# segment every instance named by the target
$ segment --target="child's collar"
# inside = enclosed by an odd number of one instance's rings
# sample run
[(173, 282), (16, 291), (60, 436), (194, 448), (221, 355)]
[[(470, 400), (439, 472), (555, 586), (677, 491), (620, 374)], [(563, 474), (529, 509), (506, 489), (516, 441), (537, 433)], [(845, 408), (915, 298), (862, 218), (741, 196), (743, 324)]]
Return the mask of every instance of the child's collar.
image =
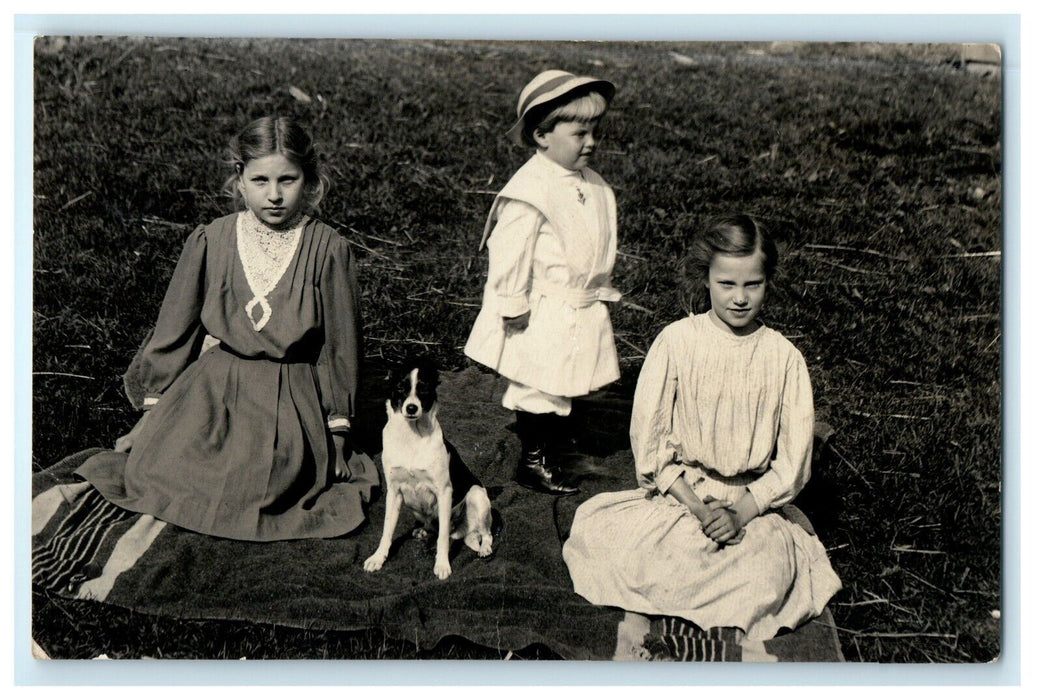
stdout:
[(555, 174), (562, 177), (580, 177), (586, 180), (586, 177), (582, 170), (572, 170), (562, 166), (545, 155), (543, 151), (536, 149), (536, 157), (543, 166)]

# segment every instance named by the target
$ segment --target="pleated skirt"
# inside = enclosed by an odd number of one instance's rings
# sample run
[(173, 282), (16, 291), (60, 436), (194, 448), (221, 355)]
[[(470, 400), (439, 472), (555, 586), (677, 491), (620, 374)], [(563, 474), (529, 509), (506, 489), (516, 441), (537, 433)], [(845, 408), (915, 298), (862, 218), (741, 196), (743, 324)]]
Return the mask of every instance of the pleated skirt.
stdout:
[[(238, 357), (218, 346), (207, 351), (183, 372), (155, 406), (129, 454), (107, 451), (92, 457), (76, 471), (114, 504), (197, 532), (234, 539), (260, 541), (339, 536), (351, 532), (364, 522), (364, 505), (380, 486), (376, 466), (367, 456), (358, 453), (338, 454), (325, 425), (314, 368), (309, 363), (283, 363)], [(349, 479), (334, 479), (334, 465), (339, 459), (350, 468)]]

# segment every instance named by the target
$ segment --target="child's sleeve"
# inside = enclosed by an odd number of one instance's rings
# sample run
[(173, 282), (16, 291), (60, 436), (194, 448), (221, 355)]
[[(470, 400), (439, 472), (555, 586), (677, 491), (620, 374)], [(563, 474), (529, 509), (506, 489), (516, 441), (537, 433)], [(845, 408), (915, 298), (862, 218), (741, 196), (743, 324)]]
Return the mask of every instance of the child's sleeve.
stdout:
[(361, 355), (361, 342), (358, 280), (355, 262), (348, 241), (337, 234), (324, 265), (319, 286), (322, 301), (325, 338), (316, 365), (323, 410), (327, 418), (327, 427), (334, 432), (346, 432), (350, 430), (355, 408)]
[(814, 429), (814, 412), (812, 386), (804, 357), (795, 350), (787, 365), (783, 386), (780, 419), (775, 456), (766, 472), (747, 487), (762, 514), (766, 510), (779, 508), (792, 501), (809, 480), (813, 447)]
[(505, 199), (500, 206), (495, 227), (488, 240), (489, 258), (489, 283), (495, 291), (498, 304), (497, 312), (499, 316), (511, 318), (522, 315), (529, 310), (528, 294), (530, 287), (535, 245), (544, 218), (536, 208), (519, 200)]
[(142, 353), (140, 371), (141, 380), (144, 391), (143, 409), (149, 410), (183, 371), (198, 356), (205, 332), (200, 317), (206, 290), (207, 241), (201, 225), (187, 239), (165, 294), (153, 334)]
[(677, 389), (677, 370), (664, 332), (653, 343), (642, 367), (635, 392), (630, 425), (630, 436), (638, 485), (647, 490), (657, 489), (661, 493), (665, 494), (676, 479), (682, 475), (683, 468), (678, 459), (678, 445), (673, 433), (673, 415)]

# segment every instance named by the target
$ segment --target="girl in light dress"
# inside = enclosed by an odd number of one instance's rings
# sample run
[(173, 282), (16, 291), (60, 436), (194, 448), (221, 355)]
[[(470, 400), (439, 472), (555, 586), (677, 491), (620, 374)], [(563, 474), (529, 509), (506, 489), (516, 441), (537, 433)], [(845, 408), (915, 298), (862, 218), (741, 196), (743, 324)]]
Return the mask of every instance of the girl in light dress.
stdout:
[(344, 535), (364, 522), (363, 505), (380, 485), (374, 463), (351, 449), (351, 427), (356, 407), (360, 356), (359, 294), (355, 265), (347, 240), (312, 215), (327, 188), (310, 136), (292, 119), (268, 116), (251, 123), (231, 141), (229, 151), (234, 170), (228, 181), (237, 211), (198, 228), (187, 239), (164, 298), (154, 332), (141, 353), (140, 375), (145, 393), (142, 417), (132, 431), (117, 442), (116, 450), (98, 453), (76, 471), (113, 504), (201, 533), (240, 540), (264, 541)]
[(681, 617), (704, 629), (734, 626), (750, 640), (767, 640), (818, 615), (841, 586), (820, 541), (778, 512), (808, 483), (813, 442), (814, 414), (811, 384), (803, 356), (785, 337), (757, 321), (777, 262), (777, 248), (757, 222), (745, 215), (722, 220), (696, 239), (690, 257), (694, 289), (708, 291), (709, 309), (666, 326), (651, 346), (637, 383), (630, 429), (638, 489), (597, 495), (579, 506), (563, 554), (577, 592), (591, 602), (643, 614)]

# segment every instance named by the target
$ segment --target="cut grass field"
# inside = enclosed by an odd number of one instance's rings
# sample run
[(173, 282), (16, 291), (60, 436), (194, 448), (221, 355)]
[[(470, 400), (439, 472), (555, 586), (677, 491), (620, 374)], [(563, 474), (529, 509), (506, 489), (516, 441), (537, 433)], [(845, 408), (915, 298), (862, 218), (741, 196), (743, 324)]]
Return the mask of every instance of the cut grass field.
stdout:
[[(303, 119), (320, 143), (335, 185), (321, 214), (351, 240), (358, 256), (363, 293), (368, 385), (377, 392), (391, 363), (422, 347), (449, 369), (467, 365), (461, 348), (477, 311), (486, 264), (476, 247), (491, 198), (527, 156), (504, 139), (517, 90), (538, 70), (555, 67), (611, 79), (619, 88), (594, 167), (617, 189), (621, 244), (613, 282), (626, 296), (612, 311), (626, 388), (633, 385), (644, 353), (657, 333), (682, 314), (677, 271), (688, 237), (712, 215), (741, 211), (760, 217), (784, 242), (783, 272), (770, 291), (764, 319), (800, 347), (810, 366), (819, 418), (833, 428), (819, 468), (798, 503), (811, 517), (845, 586), (831, 604), (847, 660), (891, 662), (987, 662), (1000, 654), (1001, 352), (1001, 83), (958, 68), (959, 47), (887, 45), (429, 42), (128, 39), (40, 39), (35, 56), (33, 343), (33, 471), (83, 448), (109, 445), (135, 422), (119, 379), (152, 322), (184, 239), (194, 226), (228, 211), (218, 192), (227, 171), (220, 157), (228, 138), (251, 118), (277, 112)], [(163, 619), (33, 591), (32, 635), (56, 657), (256, 658), (502, 658), (456, 639), (426, 651), (375, 634), (319, 633), (255, 625)], [(513, 655), (551, 657), (544, 649)]]

